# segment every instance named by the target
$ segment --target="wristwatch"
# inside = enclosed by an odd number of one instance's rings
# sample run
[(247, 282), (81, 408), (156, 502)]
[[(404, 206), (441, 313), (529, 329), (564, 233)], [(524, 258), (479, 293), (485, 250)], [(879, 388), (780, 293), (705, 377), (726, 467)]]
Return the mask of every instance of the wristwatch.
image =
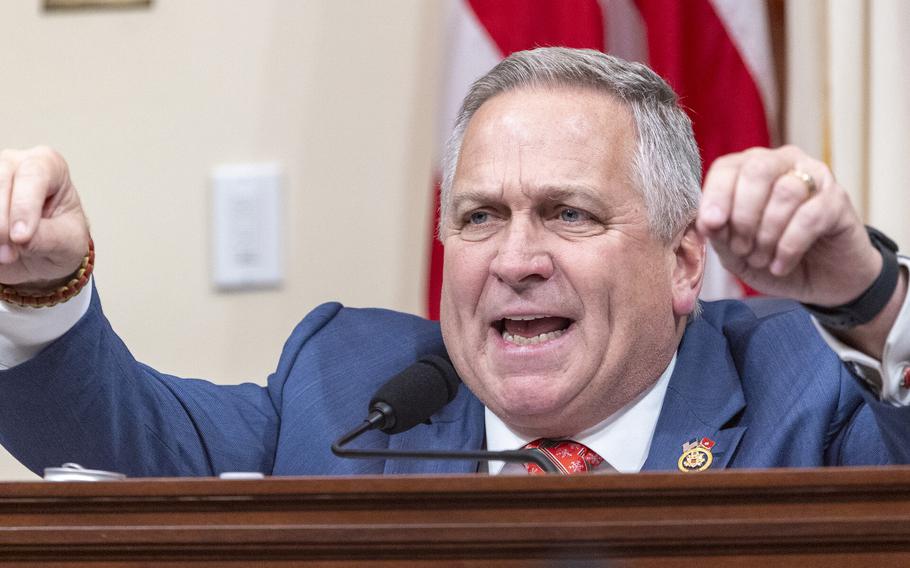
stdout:
[(818, 321), (824, 327), (835, 330), (845, 330), (868, 322), (878, 315), (890, 299), (898, 282), (899, 266), (896, 253), (898, 249), (897, 244), (883, 233), (872, 227), (866, 225), (866, 229), (873, 246), (882, 254), (883, 262), (881, 270), (876, 279), (859, 297), (848, 303), (839, 306), (827, 307), (811, 304), (802, 304)]

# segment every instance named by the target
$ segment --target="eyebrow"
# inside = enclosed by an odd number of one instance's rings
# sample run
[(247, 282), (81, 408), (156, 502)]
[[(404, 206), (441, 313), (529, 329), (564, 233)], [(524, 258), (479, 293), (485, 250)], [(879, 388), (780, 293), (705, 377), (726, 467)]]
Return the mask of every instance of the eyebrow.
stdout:
[[(548, 185), (538, 186), (531, 189), (532, 194), (538, 196), (547, 201), (561, 201), (573, 197), (579, 197), (588, 202), (598, 204), (603, 204), (603, 198), (601, 192), (590, 186), (583, 184), (568, 183), (570, 184)], [(494, 190), (468, 190), (459, 192), (451, 198), (451, 211), (457, 211), (464, 203), (483, 204), (489, 204), (498, 202), (502, 193), (501, 189)]]
[(495, 201), (494, 194), (501, 194), (501, 192), (486, 191), (480, 190), (470, 190), (466, 191), (460, 192), (452, 196), (450, 210), (457, 211), (464, 203), (483, 204), (489, 203)]
[(602, 202), (603, 198), (601, 192), (590, 186), (582, 184), (561, 184), (559, 185), (547, 185), (538, 187), (533, 189), (533, 192), (543, 194), (543, 198), (549, 201), (559, 201), (567, 199), (571, 197), (581, 197), (589, 201), (598, 202)]

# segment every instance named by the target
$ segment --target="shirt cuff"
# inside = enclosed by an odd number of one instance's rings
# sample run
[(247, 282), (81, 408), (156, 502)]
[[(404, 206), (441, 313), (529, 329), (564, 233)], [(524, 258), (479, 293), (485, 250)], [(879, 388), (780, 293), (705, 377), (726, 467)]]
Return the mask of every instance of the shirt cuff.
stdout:
[[(822, 337), (844, 362), (851, 366), (854, 372), (879, 394), (880, 399), (895, 406), (910, 406), (910, 390), (902, 386), (904, 370), (910, 365), (910, 294), (908, 294), (886, 340), (881, 361), (880, 361), (847, 345), (835, 337), (812, 317), (812, 320)], [(904, 270), (910, 270), (910, 260), (907, 256), (899, 255), (897, 260)]]
[(51, 307), (43, 308), (22, 307), (0, 301), (0, 370), (8, 369), (31, 359), (45, 347), (69, 331), (82, 317), (88, 310), (91, 300), (93, 285), (93, 276), (79, 293), (68, 301)]

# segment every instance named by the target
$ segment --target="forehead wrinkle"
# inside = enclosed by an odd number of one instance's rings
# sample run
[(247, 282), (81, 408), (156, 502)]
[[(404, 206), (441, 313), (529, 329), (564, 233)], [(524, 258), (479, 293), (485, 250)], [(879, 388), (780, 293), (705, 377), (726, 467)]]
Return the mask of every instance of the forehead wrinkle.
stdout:
[[(501, 203), (509, 192), (516, 192), (529, 201), (545, 200), (549, 202), (574, 196), (601, 204), (607, 199), (596, 180), (586, 179), (601, 172), (592, 170), (596, 164), (588, 160), (580, 159), (568, 148), (561, 146), (553, 147), (549, 138), (539, 136), (539, 127), (557, 130), (568, 142), (570, 146), (582, 144), (589, 148), (595, 148), (599, 163), (606, 162), (611, 170), (622, 170), (623, 178), (629, 177), (625, 139), (619, 141), (619, 148), (614, 148), (598, 135), (592, 137), (592, 130), (596, 130), (606, 122), (606, 128), (615, 129), (616, 121), (632, 123), (630, 113), (612, 112), (605, 116), (600, 104), (580, 110), (575, 108), (564, 109), (552, 116), (545, 116), (544, 126), (528, 124), (527, 109), (512, 99), (526, 92), (520, 90), (499, 95), (486, 102), (469, 122), (458, 166), (455, 187), (461, 185), (472, 189), (465, 191), (453, 190), (449, 203), (452, 208), (463, 207), (465, 202), (477, 202), (483, 204)], [(542, 151), (554, 159), (579, 162), (576, 168), (561, 168), (562, 174), (539, 172), (537, 154)], [(469, 172), (463, 169), (466, 158), (472, 165)], [(529, 89), (527, 94), (533, 95), (538, 89)]]

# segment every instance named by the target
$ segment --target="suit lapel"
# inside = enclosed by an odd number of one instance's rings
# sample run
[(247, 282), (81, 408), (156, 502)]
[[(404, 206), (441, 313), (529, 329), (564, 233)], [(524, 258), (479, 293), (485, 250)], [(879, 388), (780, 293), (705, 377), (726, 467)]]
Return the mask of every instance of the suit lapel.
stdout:
[[(476, 450), (483, 447), (484, 431), (484, 412), (482, 403), (462, 384), (455, 399), (431, 418), (431, 423), (427, 425), (419, 425), (411, 430), (389, 437), (389, 449), (400, 450)], [(391, 459), (385, 461), (384, 474), (445, 474), (476, 473), (478, 465), (477, 461), (406, 459)]]
[(676, 470), (686, 442), (707, 437), (716, 443), (711, 449), (713, 461), (709, 469), (723, 469), (728, 465), (746, 429), (729, 423), (746, 406), (738, 373), (730, 356), (726, 339), (723, 334), (703, 319), (698, 319), (689, 325), (680, 345), (676, 367), (670, 380), (655, 432), (650, 451), (642, 470)]

